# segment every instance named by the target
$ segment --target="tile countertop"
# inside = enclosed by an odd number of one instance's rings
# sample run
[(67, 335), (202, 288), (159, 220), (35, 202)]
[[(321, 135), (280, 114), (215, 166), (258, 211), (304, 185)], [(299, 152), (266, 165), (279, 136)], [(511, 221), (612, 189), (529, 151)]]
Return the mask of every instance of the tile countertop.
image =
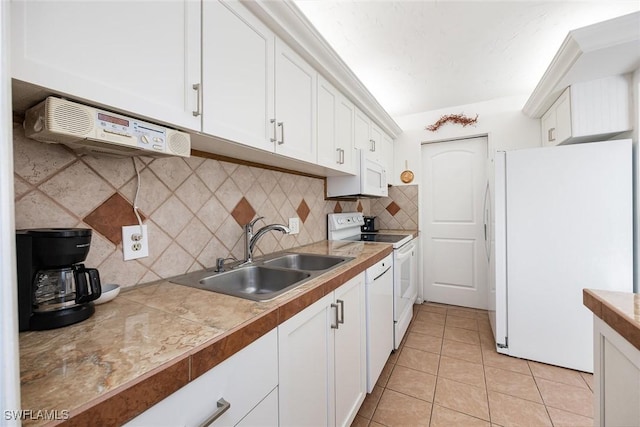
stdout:
[(640, 294), (590, 289), (583, 289), (583, 304), (593, 312), (593, 314), (601, 319), (639, 350), (640, 350)]
[[(286, 251), (351, 256), (354, 260), (315, 278), (271, 301), (257, 302), (161, 281), (123, 291), (114, 301), (96, 307), (96, 312), (91, 318), (77, 324), (55, 330), (23, 332), (19, 337), (22, 410), (68, 412), (70, 419), (63, 421), (65, 425), (120, 425), (155, 404), (260, 337), (392, 252), (392, 246), (387, 244), (358, 242), (324, 241)], [(22, 425), (42, 425), (47, 421), (26, 419)], [(61, 421), (51, 421), (48, 425), (56, 425)]]

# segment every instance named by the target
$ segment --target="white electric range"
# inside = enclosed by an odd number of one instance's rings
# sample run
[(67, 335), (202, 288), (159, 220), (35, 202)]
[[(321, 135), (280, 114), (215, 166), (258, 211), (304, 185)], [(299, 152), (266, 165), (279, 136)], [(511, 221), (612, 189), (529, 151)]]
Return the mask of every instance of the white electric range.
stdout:
[(364, 224), (364, 217), (362, 213), (356, 212), (328, 214), (328, 240), (362, 241), (380, 243), (391, 243), (393, 247), (393, 335), (393, 348), (398, 349), (401, 341), (405, 334), (413, 315), (413, 305), (418, 297), (417, 258), (418, 253), (416, 243), (412, 234), (388, 234), (377, 232), (361, 232), (361, 228)]

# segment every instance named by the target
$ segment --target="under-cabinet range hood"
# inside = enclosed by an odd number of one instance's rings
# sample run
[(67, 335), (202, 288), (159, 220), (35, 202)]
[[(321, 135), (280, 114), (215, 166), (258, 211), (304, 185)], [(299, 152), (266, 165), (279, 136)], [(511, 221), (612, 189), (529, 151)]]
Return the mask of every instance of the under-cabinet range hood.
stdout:
[(62, 99), (53, 97), (49, 97), (40, 103), (26, 111), (24, 125), (26, 136), (42, 142), (63, 144), (77, 151), (122, 156), (146, 155), (155, 157), (174, 156), (189, 157), (191, 149), (190, 135), (182, 132), (114, 113)]
[(385, 170), (383, 166), (375, 161), (368, 158), (365, 151), (361, 150), (357, 150), (357, 158), (358, 164), (356, 176), (335, 176), (327, 177), (327, 197), (332, 198), (376, 198), (388, 196), (388, 190)]

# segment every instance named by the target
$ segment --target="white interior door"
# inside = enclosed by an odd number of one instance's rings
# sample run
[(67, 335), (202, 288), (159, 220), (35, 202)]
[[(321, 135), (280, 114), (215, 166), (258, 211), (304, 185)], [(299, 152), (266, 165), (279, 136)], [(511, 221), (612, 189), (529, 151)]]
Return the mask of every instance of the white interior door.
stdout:
[(487, 261), (485, 246), (483, 207), (486, 185), (487, 137), (479, 137), (469, 139), (422, 145), (422, 196), (424, 233), (423, 232), (424, 300), (485, 309), (487, 309)]

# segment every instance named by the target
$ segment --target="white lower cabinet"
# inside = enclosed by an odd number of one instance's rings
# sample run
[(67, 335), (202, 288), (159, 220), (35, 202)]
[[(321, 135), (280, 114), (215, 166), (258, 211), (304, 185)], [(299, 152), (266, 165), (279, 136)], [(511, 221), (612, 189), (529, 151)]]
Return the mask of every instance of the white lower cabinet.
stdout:
[(595, 386), (594, 397), (594, 426), (640, 426), (640, 351), (598, 317), (594, 315), (594, 382)]
[[(204, 425), (227, 426), (239, 425), (250, 426), (262, 425), (269, 426), (278, 425), (278, 395), (277, 391), (278, 373), (278, 341), (277, 330), (275, 329), (253, 343), (130, 421), (125, 425), (130, 426), (199, 426)], [(211, 424), (204, 424), (215, 415), (220, 414)], [(230, 405), (227, 411), (225, 401)]]
[(280, 426), (325, 425), (350, 425), (366, 395), (366, 364), (364, 290), (364, 272), (278, 326), (279, 340), (279, 402)]
[(273, 427), (279, 425), (278, 408), (278, 389), (277, 387), (264, 399), (246, 416), (235, 426), (237, 427)]

